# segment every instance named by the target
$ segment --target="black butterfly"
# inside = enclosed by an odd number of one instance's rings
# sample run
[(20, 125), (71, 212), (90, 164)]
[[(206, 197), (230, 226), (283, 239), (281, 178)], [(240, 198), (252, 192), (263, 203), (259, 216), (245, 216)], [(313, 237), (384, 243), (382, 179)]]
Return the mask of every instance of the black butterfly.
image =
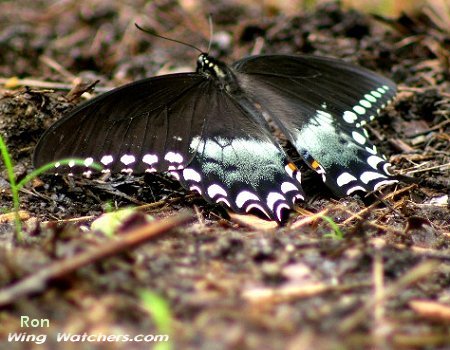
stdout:
[[(47, 130), (39, 141), (34, 154), (34, 163), (37, 167), (52, 161), (70, 157), (84, 158), (86, 167), (94, 161), (102, 163), (105, 167), (103, 171), (136, 173), (151, 172), (168, 172), (178, 179), (184, 187), (197, 191), (209, 202), (222, 203), (238, 213), (245, 213), (256, 208), (270, 219), (282, 222), (282, 212), (293, 208), (295, 201), (304, 199), (300, 173), (270, 131), (267, 119), (272, 119), (309, 166), (322, 176), (324, 183), (337, 195), (348, 195), (356, 191), (372, 191), (383, 185), (398, 181), (388, 170), (389, 164), (369, 140), (364, 125), (378, 114), (380, 109), (394, 97), (396, 88), (392, 81), (370, 71), (335, 59), (311, 56), (263, 55), (248, 57), (228, 66), (203, 52), (198, 58), (196, 72), (166, 75), (142, 80), (120, 87), (82, 104)], [(86, 168), (58, 167), (57, 172), (90, 172)]]

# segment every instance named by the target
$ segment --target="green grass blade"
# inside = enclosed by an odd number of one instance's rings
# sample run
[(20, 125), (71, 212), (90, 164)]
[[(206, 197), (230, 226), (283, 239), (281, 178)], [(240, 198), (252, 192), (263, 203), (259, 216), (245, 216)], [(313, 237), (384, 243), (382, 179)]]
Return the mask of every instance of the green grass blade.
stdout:
[[(73, 163), (76, 165), (85, 167), (84, 160), (85, 159), (71, 158), (56, 161), (46, 164), (35, 170), (30, 173), (25, 177), (17, 184), (18, 190), (20, 190), (24, 185), (40, 175), (51, 169), (54, 169), (56, 164), (64, 165), (68, 165), (69, 163)], [(94, 169), (100, 171), (104, 168), (98, 163), (93, 163), (88, 167)]]
[(165, 334), (169, 335), (169, 342), (161, 342), (154, 345), (153, 349), (158, 350), (168, 350), (172, 349), (172, 343), (170, 338), (172, 335), (172, 317), (170, 308), (166, 300), (160, 296), (152, 292), (145, 290), (140, 290), (139, 295), (141, 300), (144, 308), (151, 314), (154, 322), (156, 326), (157, 330), (160, 334)]
[(325, 237), (329, 237), (338, 240), (342, 240), (344, 237), (344, 235), (340, 228), (333, 220), (333, 219), (328, 216), (324, 215), (321, 215), (321, 218), (328, 223), (331, 227), (333, 231), (324, 235)]
[(18, 194), (19, 190), (16, 184), (16, 178), (14, 172), (14, 168), (10, 154), (4, 141), (2, 136), (0, 134), (0, 149), (5, 166), (7, 171), (10, 184), (13, 201), (13, 205), (15, 214), (15, 222), (16, 236), (17, 240), (22, 241), (22, 224), (19, 213), (20, 207), (19, 196)]

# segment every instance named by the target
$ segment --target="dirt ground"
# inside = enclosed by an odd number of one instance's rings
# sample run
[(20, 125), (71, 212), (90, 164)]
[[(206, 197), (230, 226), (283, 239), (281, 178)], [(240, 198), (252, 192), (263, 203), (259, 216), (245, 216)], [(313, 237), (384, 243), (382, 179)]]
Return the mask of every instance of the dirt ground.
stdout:
[[(28, 1), (0, 2), (0, 129), (15, 164), (14, 171), (19, 180), (32, 170), (31, 156), (38, 137), (59, 117), (82, 100), (83, 86), (68, 94), (74, 83), (99, 81), (93, 94), (145, 77), (194, 68), (197, 52), (187, 47), (140, 33), (134, 26), (134, 21), (159, 33), (206, 49), (209, 40), (208, 13), (212, 14), (215, 35), (210, 53), (227, 62), (256, 53), (301, 53), (338, 57), (384, 74), (400, 85), (398, 97), (369, 128), (374, 143), (387, 155), (397, 172), (414, 177), (417, 181), (387, 188), (377, 196), (334, 198), (315, 175), (305, 170), (304, 187), (308, 196), (286, 226), (270, 231), (251, 223), (243, 225), (231, 220), (226, 212), (181, 189), (173, 180), (160, 175), (140, 177), (117, 176), (107, 179), (94, 179), (41, 176), (20, 190), (21, 215), (24, 221), (23, 242), (15, 241), (11, 191), (3, 161), (0, 170), (0, 320), (0, 349), (147, 349), (155, 343), (99, 342), (57, 342), (57, 334), (170, 334), (169, 349), (450, 349), (450, 340), (450, 13), (438, 9), (445, 2), (433, 1), (421, 12), (392, 18), (376, 17), (328, 4), (306, 12), (282, 13), (276, 6), (240, 5), (236, 2), (143, 1), (113, 2), (100, 1)], [(91, 222), (109, 209), (147, 204), (119, 226), (113, 237), (91, 229)], [(172, 320), (170, 327), (162, 328), (154, 314), (143, 307), (142, 290), (154, 292), (168, 303)], [(129, 247), (124, 239), (143, 226), (159, 230), (154, 239)], [(8, 333), (48, 334), (46, 343), (8, 342)], [(36, 319), (49, 319), (50, 327), (27, 328), (19, 323), (23, 315)], [(344, 238), (332, 237), (333, 227), (315, 213), (324, 213), (340, 226)], [(184, 208), (195, 208), (192, 220), (175, 221)], [(146, 223), (146, 213), (163, 222)], [(168, 231), (164, 220), (176, 228)]]

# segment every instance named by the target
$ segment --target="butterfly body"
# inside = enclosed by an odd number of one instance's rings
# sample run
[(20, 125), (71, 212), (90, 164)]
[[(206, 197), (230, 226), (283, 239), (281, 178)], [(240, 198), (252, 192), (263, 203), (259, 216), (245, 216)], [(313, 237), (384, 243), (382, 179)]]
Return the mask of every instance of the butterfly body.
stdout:
[[(106, 166), (104, 171), (137, 173), (150, 172), (168, 172), (180, 181), (184, 187), (198, 192), (208, 201), (222, 204), (239, 213), (257, 211), (279, 222), (283, 221), (283, 212), (293, 208), (296, 201), (304, 199), (300, 173), (271, 132), (266, 118), (270, 118), (284, 134), (307, 164), (322, 176), (325, 183), (338, 195), (347, 195), (359, 190), (369, 191), (396, 180), (388, 171), (389, 165), (370, 142), (364, 127), (395, 94), (395, 85), (389, 80), (369, 71), (334, 59), (306, 56), (269, 55), (245, 58), (229, 66), (203, 52), (198, 58), (196, 72), (175, 74), (145, 79), (120, 87), (79, 106), (45, 132), (35, 149), (34, 164), (39, 166), (51, 161), (70, 157), (85, 158), (85, 166), (96, 160)], [(57, 172), (86, 172), (83, 167), (58, 168)]]

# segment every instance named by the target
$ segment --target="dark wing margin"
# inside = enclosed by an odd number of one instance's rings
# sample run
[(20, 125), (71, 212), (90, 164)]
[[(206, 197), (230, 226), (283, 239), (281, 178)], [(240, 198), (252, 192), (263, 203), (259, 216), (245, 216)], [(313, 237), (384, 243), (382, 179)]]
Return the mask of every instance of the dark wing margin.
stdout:
[(324, 181), (336, 195), (347, 195), (359, 190), (364, 191), (377, 190), (381, 185), (397, 182), (388, 169), (390, 165), (369, 140), (364, 125), (375, 118), (379, 112), (395, 96), (396, 88), (392, 81), (368, 70), (335, 59), (311, 56), (287, 56), (273, 55), (250, 57), (236, 62), (233, 66), (240, 85), (255, 103), (261, 105), (291, 142), (305, 161), (317, 172), (322, 175)]
[(254, 210), (263, 213), (267, 218), (282, 222), (284, 209), (292, 209), (296, 200), (304, 198), (300, 182), (300, 173), (288, 159), (283, 150), (273, 138), (263, 121), (262, 116), (246, 101), (244, 97), (239, 101), (229, 95), (223, 90), (218, 89), (214, 82), (210, 82), (209, 88), (206, 93), (204, 103), (209, 105), (209, 116), (204, 126), (203, 134), (193, 139), (193, 143), (197, 145), (196, 153), (191, 163), (182, 170), (172, 172), (186, 188), (197, 191), (210, 202), (221, 203), (238, 213), (248, 213)]
[[(193, 155), (189, 146), (193, 137), (201, 134), (204, 121), (208, 112), (206, 107), (198, 104), (202, 90), (197, 87), (207, 80), (197, 73), (181, 73), (141, 80), (110, 91), (80, 105), (48, 129), (39, 140), (34, 153), (34, 166), (38, 167), (50, 162), (66, 158), (83, 158), (87, 166), (94, 161), (103, 165), (106, 171), (117, 172), (121, 171), (138, 173), (160, 171), (182, 168), (192, 160)], [(78, 173), (87, 170), (83, 167), (69, 166), (55, 169), (57, 173)]]

